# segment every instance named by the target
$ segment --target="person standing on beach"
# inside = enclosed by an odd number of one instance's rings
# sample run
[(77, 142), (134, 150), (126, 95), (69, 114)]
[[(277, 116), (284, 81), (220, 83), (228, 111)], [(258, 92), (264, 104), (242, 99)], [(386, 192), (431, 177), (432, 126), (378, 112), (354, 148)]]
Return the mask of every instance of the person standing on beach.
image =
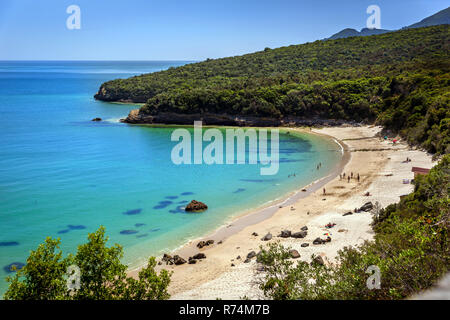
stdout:
[(357, 181), (360, 182), (360, 176), (358, 172), (357, 177)]
[(348, 176), (348, 184), (350, 181), (350, 176)]
[(326, 190), (327, 189), (323, 188), (323, 195), (326, 195)]

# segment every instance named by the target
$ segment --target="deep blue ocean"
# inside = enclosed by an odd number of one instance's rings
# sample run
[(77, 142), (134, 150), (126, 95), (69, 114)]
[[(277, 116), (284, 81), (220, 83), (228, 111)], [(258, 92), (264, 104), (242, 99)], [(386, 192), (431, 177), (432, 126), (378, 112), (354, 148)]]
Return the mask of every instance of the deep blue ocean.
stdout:
[[(8, 266), (12, 263), (24, 263), (30, 252), (48, 236), (61, 238), (63, 253), (75, 252), (77, 245), (86, 242), (88, 232), (93, 232), (101, 225), (105, 226), (111, 243), (120, 243), (124, 248), (124, 262), (133, 267), (145, 262), (148, 256), (175, 249), (190, 239), (201, 236), (224, 224), (228, 220), (253, 208), (260, 207), (325, 175), (333, 169), (341, 158), (338, 145), (328, 139), (308, 134), (280, 134), (280, 170), (275, 176), (260, 176), (260, 165), (174, 165), (171, 160), (171, 150), (177, 144), (169, 139), (174, 128), (126, 125), (117, 121), (139, 106), (96, 101), (93, 96), (104, 81), (157, 71), (189, 63), (181, 61), (113, 62), (63, 62), (0, 62), (0, 295), (4, 294), (7, 284), (3, 279), (11, 272)], [(183, 207), (193, 198), (209, 205), (209, 211), (196, 214), (185, 213)], [(102, 117), (103, 122), (91, 122), (94, 117)], [(316, 170), (317, 162), (322, 162), (322, 170)]]

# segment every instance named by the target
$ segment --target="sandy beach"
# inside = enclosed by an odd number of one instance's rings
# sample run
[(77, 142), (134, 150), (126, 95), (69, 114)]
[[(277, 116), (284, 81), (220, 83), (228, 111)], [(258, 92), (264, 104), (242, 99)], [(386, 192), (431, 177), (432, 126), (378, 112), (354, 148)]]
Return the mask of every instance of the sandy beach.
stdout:
[[(326, 177), (314, 186), (305, 187), (309, 192), (302, 192), (303, 186), (286, 201), (274, 204), (270, 207), (236, 219), (231, 223), (200, 239), (192, 241), (176, 252), (169, 254), (178, 254), (187, 260), (188, 257), (200, 252), (206, 254), (206, 259), (198, 260), (197, 264), (186, 264), (178, 266), (165, 264), (157, 266), (174, 272), (169, 289), (173, 299), (239, 299), (245, 297), (252, 299), (260, 299), (264, 298), (255, 281), (260, 273), (256, 269), (257, 264), (255, 257), (248, 263), (243, 263), (248, 253), (252, 251), (258, 252), (261, 245), (277, 241), (300, 252), (301, 260), (309, 261), (312, 254), (321, 255), (325, 261), (332, 262), (339, 250), (346, 246), (355, 246), (373, 238), (373, 232), (370, 226), (372, 219), (371, 213), (365, 212), (344, 216), (343, 214), (360, 207), (367, 202), (379, 202), (382, 207), (398, 202), (401, 196), (413, 192), (413, 185), (403, 183), (403, 179), (413, 179), (414, 175), (411, 171), (412, 166), (430, 168), (435, 164), (427, 153), (409, 147), (400, 141), (394, 145), (391, 141), (380, 138), (377, 134), (381, 131), (381, 127), (363, 126), (361, 127), (337, 127), (313, 129), (313, 133), (330, 136), (341, 142), (345, 149), (347, 157), (333, 175)], [(283, 229), (298, 233), (304, 225), (308, 227), (307, 236), (302, 239), (277, 237)], [(325, 238), (327, 232), (332, 241), (321, 245), (313, 245), (313, 240), (318, 237)], [(215, 244), (200, 249), (196, 248), (197, 241), (213, 239)], [(269, 242), (260, 240), (266, 233), (271, 233), (273, 237)], [(330, 230), (324, 227), (329, 223), (337, 224)], [(353, 172), (354, 178), (348, 182), (347, 177)], [(342, 173), (346, 174), (346, 179), (339, 179)], [(308, 243), (309, 247), (300, 247), (304, 243)], [(359, 172), (360, 182), (355, 178)], [(405, 162), (407, 157), (413, 161)], [(131, 274), (136, 276), (136, 269)]]

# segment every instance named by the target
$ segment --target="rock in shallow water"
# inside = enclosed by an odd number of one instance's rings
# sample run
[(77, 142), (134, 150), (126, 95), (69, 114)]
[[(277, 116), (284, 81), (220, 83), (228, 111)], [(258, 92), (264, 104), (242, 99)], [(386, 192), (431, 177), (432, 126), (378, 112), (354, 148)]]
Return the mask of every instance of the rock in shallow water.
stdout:
[(200, 201), (193, 200), (186, 206), (185, 211), (188, 212), (199, 212), (204, 211), (208, 209), (208, 206)]

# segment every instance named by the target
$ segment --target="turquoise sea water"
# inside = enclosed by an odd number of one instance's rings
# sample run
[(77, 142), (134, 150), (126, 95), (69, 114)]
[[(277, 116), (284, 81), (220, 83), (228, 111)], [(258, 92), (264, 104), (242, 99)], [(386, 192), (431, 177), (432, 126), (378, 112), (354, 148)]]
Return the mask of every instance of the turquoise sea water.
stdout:
[[(117, 121), (137, 106), (94, 101), (93, 96), (102, 82), (181, 65), (188, 62), (0, 62), (0, 294), (4, 293), (6, 286), (4, 279), (10, 273), (7, 265), (17, 262), (25, 263), (28, 253), (48, 236), (61, 238), (64, 253), (74, 252), (77, 245), (86, 241), (87, 234), (104, 225), (110, 240), (124, 246), (125, 253), (124, 262), (132, 266), (142, 264), (150, 254), (154, 255), (173, 249), (222, 225), (230, 218), (252, 208), (261, 206), (325, 175), (333, 169), (341, 158), (340, 147), (330, 140), (311, 135), (280, 134), (280, 170), (276, 176), (260, 176), (260, 165), (174, 165), (170, 159), (171, 151), (176, 142), (171, 142), (170, 136), (174, 128), (159, 128), (122, 124)], [(199, 214), (186, 214), (182, 207), (193, 198), (208, 203), (209, 210)], [(106, 120), (97, 124), (89, 121), (96, 116)], [(316, 164), (322, 162), (322, 170), (316, 170)]]

